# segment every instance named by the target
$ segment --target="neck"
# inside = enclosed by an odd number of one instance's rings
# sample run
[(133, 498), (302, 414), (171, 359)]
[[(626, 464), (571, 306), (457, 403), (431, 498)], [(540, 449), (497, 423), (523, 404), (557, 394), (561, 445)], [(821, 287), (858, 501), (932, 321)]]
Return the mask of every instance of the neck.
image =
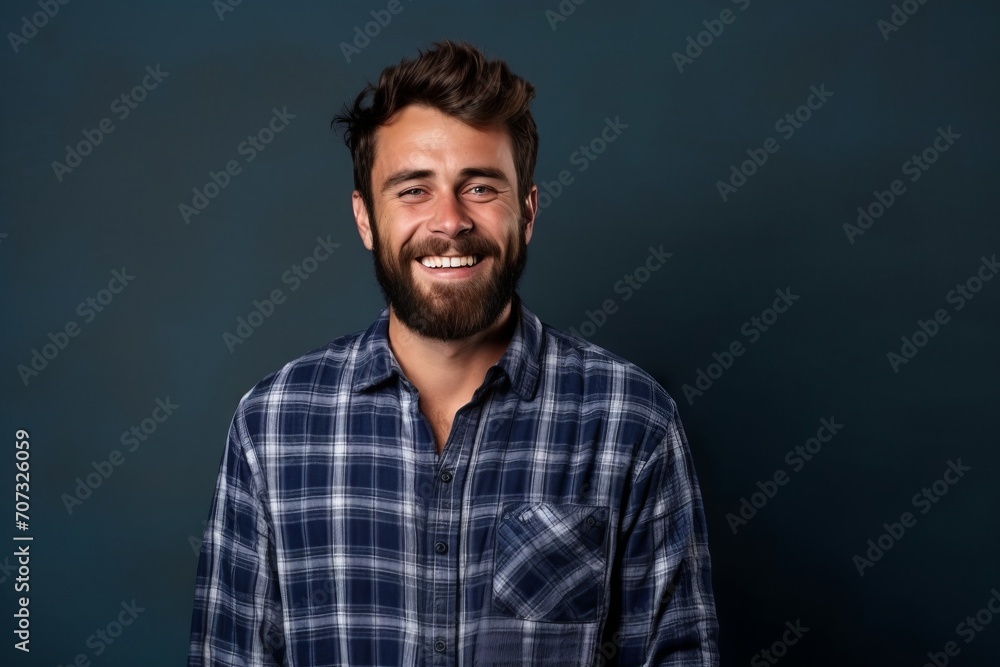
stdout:
[(513, 312), (512, 303), (508, 303), (498, 320), (490, 327), (467, 338), (455, 340), (441, 340), (424, 337), (410, 329), (397, 318), (394, 310), (390, 307), (389, 328), (389, 344), (404, 373), (421, 393), (428, 393), (438, 396), (453, 396), (459, 394), (471, 394), (482, 382), (487, 370), (501, 358), (506, 350), (514, 331), (518, 315)]

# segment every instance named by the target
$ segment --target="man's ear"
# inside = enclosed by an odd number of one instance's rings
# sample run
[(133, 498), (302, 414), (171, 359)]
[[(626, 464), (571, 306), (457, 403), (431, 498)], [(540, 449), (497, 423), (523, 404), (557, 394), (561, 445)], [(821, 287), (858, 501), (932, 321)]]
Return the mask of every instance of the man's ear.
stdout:
[(525, 230), (525, 243), (529, 242), (531, 238), (538, 209), (538, 190), (537, 186), (533, 184), (525, 200), (523, 210)]
[(373, 242), (370, 218), (362, 196), (358, 190), (354, 190), (352, 194), (352, 203), (357, 229), (365, 247), (369, 250), (373, 250)]

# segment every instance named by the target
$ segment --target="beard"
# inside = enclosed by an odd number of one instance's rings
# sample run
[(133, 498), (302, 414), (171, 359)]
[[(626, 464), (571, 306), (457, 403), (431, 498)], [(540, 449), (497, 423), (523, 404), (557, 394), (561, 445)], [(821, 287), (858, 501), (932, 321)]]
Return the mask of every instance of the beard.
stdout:
[[(522, 219), (517, 230), (509, 234), (506, 255), (497, 243), (486, 237), (466, 232), (450, 240), (431, 237), (415, 245), (405, 244), (396, 258), (379, 240), (377, 221), (373, 221), (372, 230), (375, 274), (387, 303), (391, 306), (397, 317), (409, 330), (426, 337), (446, 341), (464, 339), (483, 331), (495, 324), (515, 295), (517, 286), (527, 261), (527, 247), (524, 224)], [(476, 255), (480, 262), (491, 259), (489, 273), (480, 272), (464, 280), (436, 282), (427, 287), (418, 285), (414, 278), (414, 262), (419, 256), (456, 255)]]

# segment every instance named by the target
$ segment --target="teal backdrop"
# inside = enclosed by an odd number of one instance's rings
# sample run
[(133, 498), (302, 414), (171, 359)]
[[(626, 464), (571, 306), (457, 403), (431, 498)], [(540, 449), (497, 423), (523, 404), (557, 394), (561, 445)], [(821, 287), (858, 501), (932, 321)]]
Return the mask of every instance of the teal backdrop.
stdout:
[[(997, 401), (1000, 230), (996, 227), (998, 4), (982, 1), (694, 2), (288, 2), (213, 0), (162, 2), (19, 0), (2, 3), (0, 258), (4, 319), (0, 376), (7, 526), (0, 530), (0, 634), (3, 665), (178, 665), (186, 656), (197, 554), (231, 415), (244, 391), (283, 363), (340, 335), (365, 328), (383, 307), (370, 262), (353, 226), (349, 153), (329, 125), (332, 116), (384, 67), (441, 38), (469, 40), (536, 84), (540, 155), (535, 176), (542, 204), (520, 293), (545, 323), (580, 334), (650, 371), (676, 399), (698, 470), (707, 510), (724, 664), (993, 666), (1000, 648), (1000, 567)], [(15, 497), (17, 464), (27, 462), (27, 499)], [(16, 649), (18, 623), (29, 625), (30, 654)], [(16, 550), (27, 545), (31, 557), (20, 575)]]

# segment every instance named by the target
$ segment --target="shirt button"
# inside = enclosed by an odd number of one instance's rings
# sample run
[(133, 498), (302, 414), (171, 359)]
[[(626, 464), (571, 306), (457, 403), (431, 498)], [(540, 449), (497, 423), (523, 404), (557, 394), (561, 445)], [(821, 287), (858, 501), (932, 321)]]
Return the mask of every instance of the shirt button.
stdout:
[(586, 518), (586, 522), (588, 526), (594, 526), (596, 522), (595, 518), (593, 516), (589, 516)]
[(445, 651), (447, 646), (445, 641), (439, 638), (435, 641), (433, 646), (435, 651), (440, 653)]
[(440, 478), (441, 481), (446, 483), (451, 482), (453, 478), (453, 474), (449, 471), (445, 471), (441, 473)]
[(437, 541), (434, 546), (436, 552), (440, 554), (448, 553), (448, 547), (446, 543), (441, 541)]

